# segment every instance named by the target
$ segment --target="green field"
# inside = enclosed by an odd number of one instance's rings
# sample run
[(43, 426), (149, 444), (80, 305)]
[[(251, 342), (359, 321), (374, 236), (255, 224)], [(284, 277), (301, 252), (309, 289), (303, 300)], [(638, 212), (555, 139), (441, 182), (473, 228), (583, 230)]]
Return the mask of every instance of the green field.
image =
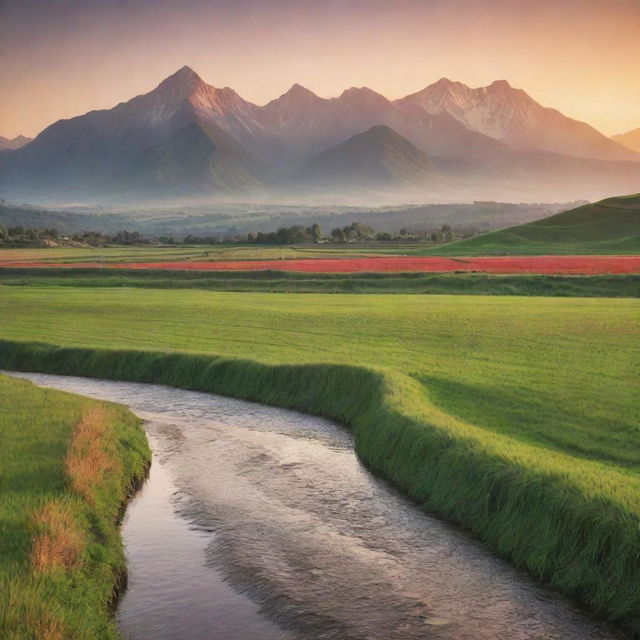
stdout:
[(426, 507), (470, 529), (502, 555), (608, 618), (637, 627), (640, 623), (640, 453), (638, 385), (640, 381), (640, 301), (632, 299), (549, 298), (468, 296), (271, 294), (170, 290), (15, 286), (0, 289), (0, 366), (164, 383), (224, 393), (321, 414), (337, 419), (354, 429), (357, 449), (364, 462)]
[[(142, 479), (149, 457), (145, 438), (136, 418), (123, 408), (56, 391), (39, 388), (28, 382), (0, 376), (0, 637), (7, 640), (88, 640), (119, 637), (109, 609), (126, 565), (116, 524), (124, 501), (133, 485)], [(77, 425), (84, 420), (90, 443), (78, 441)]]
[(426, 249), (422, 253), (444, 255), (481, 255), (504, 254), (525, 255), (548, 254), (640, 254), (640, 194), (610, 198), (576, 208), (539, 220), (442, 246)]
[(15, 248), (0, 248), (0, 267), (3, 263), (24, 262), (44, 262), (56, 264), (70, 264), (86, 262), (108, 263), (127, 262), (198, 261), (255, 260), (280, 260), (310, 258), (333, 258), (414, 254), (422, 249), (423, 245), (412, 243), (355, 243), (332, 245), (268, 246), (233, 244), (226, 244), (206, 246), (169, 246), (165, 245), (151, 246), (142, 245), (136, 246)]
[(202, 289), (216, 291), (302, 293), (387, 293), (506, 295), (584, 297), (640, 297), (640, 274), (583, 276), (535, 275), (500, 275), (465, 273), (314, 273), (271, 271), (236, 271), (158, 270), (154, 269), (136, 270), (120, 269), (107, 271), (101, 268), (64, 267), (48, 268), (16, 268), (0, 267), (0, 286), (69, 287), (113, 288), (118, 287), (169, 289)]

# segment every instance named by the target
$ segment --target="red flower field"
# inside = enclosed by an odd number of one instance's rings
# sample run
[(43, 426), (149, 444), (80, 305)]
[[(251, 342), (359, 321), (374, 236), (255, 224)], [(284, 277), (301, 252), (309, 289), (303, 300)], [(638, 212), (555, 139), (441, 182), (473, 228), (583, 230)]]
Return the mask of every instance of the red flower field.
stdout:
[(246, 271), (269, 270), (322, 273), (389, 272), (475, 272), (498, 274), (552, 274), (583, 275), (640, 273), (640, 256), (594, 256), (566, 255), (562, 256), (513, 256), (460, 258), (395, 256), (366, 258), (328, 259), (258, 260), (248, 261), (182, 262), (82, 263), (5, 262), (0, 266), (13, 267), (42, 267), (140, 269), (225, 271)]

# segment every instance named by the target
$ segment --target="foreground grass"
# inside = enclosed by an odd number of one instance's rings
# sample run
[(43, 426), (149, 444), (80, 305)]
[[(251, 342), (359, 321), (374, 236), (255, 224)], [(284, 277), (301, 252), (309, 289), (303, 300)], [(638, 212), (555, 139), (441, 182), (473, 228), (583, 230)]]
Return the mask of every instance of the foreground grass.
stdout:
[(640, 297), (640, 275), (559, 276), (555, 275), (520, 275), (401, 273), (312, 274), (274, 271), (245, 272), (241, 271), (219, 272), (148, 270), (113, 270), (78, 268), (0, 268), (0, 285), (17, 286), (126, 287), (172, 289), (200, 289), (220, 291), (253, 291), (295, 293), (394, 293), (508, 295), (582, 297)]
[(503, 556), (610, 619), (640, 629), (640, 446), (638, 386), (640, 379), (640, 302), (632, 299), (535, 298), (462, 296), (232, 294), (200, 291), (6, 287), (1, 289), (0, 366), (162, 383), (229, 394), (321, 414), (340, 420), (354, 430), (358, 453), (371, 469), (391, 480), (421, 504), (471, 529)]
[(149, 457), (145, 438), (136, 418), (123, 408), (56, 391), (39, 388), (28, 382), (0, 376), (0, 619), (0, 637), (7, 640), (77, 640), (119, 637), (108, 608), (125, 570), (124, 558), (117, 528), (117, 519), (129, 491), (143, 476)]

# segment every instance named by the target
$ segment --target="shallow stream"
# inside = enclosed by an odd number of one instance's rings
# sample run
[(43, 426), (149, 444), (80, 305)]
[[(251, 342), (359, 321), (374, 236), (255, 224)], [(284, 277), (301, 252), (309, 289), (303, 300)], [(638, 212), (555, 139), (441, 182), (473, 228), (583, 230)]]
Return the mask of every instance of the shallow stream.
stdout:
[(149, 479), (129, 505), (122, 528), (129, 568), (129, 583), (116, 615), (124, 636), (133, 640), (414, 640), (606, 640), (617, 635), (499, 559), (465, 533), (426, 514), (364, 468), (355, 456), (350, 433), (328, 420), (238, 400), (161, 386), (36, 374), (13, 374), (47, 386), (125, 404), (144, 420), (154, 457)]

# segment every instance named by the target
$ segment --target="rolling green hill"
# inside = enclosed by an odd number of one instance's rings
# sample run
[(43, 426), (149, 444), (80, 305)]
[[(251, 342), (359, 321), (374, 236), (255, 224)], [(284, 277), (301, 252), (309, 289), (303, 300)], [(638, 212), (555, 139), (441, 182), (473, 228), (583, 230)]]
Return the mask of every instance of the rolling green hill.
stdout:
[(498, 231), (424, 251), (444, 255), (533, 254), (633, 254), (640, 253), (640, 194), (627, 196), (613, 197), (591, 204), (581, 206), (540, 220)]

